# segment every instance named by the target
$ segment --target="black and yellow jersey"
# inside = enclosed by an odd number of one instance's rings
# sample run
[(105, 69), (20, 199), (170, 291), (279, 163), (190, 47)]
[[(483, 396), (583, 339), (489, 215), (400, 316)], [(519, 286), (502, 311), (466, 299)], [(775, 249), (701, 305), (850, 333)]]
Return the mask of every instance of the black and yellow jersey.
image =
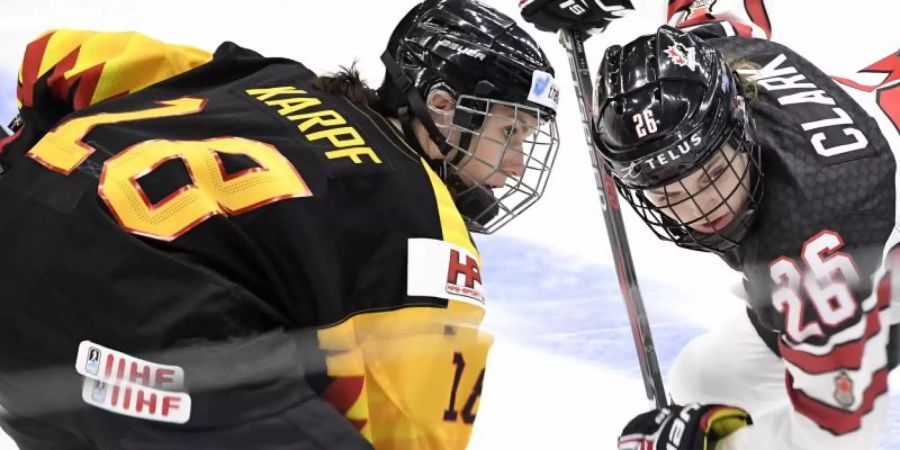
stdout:
[[(81, 375), (65, 371), (57, 395), (74, 399), (60, 412), (59, 432), (104, 448), (126, 448), (146, 442), (192, 442), (224, 448), (353, 448), (356, 438), (363, 447), (463, 449), (476, 416), (490, 336), (479, 330), (484, 301), (479, 256), (444, 184), (379, 113), (314, 87), (315, 74), (296, 61), (265, 57), (227, 42), (212, 55), (199, 50), (160, 43), (134, 33), (94, 33), (57, 30), (29, 45), (20, 75), (18, 95), (24, 126), (0, 144), (0, 206), (2, 314), (1, 342), (30, 342), (27, 346), (0, 346), (0, 373), (7, 375), (73, 364), (82, 341), (183, 369), (184, 389), (193, 402), (187, 423), (172, 426), (84, 406)], [(34, 403), (41, 386), (15, 388), (2, 381), (0, 400), (15, 417), (44, 414)]]

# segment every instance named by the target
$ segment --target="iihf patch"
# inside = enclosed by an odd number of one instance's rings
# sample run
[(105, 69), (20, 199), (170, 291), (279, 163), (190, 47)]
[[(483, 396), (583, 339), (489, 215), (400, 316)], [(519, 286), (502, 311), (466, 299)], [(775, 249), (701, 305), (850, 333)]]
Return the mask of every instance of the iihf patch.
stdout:
[(181, 367), (154, 363), (84, 340), (79, 346), (76, 362), (76, 371), (84, 377), (82, 387), (82, 398), (85, 403), (114, 413), (147, 420), (182, 424), (190, 420), (191, 398), (187, 393), (181, 392), (184, 387), (184, 372)]
[(557, 109), (559, 96), (559, 89), (552, 74), (538, 70), (534, 70), (532, 78), (532, 83), (527, 100), (555, 110)]
[(108, 382), (114, 382), (118, 380), (125, 380), (132, 383), (164, 390), (179, 391), (183, 389), (184, 383), (184, 372), (181, 367), (154, 363), (87, 341), (80, 342), (76, 363), (76, 369), (78, 373), (88, 378)]
[(114, 413), (141, 419), (162, 422), (182, 424), (187, 422), (190, 418), (191, 410), (191, 397), (186, 393), (164, 391), (126, 382), (110, 383), (84, 378), (82, 388), (82, 398), (85, 403)]
[(835, 386), (834, 397), (838, 404), (846, 408), (852, 406), (855, 400), (853, 392), (853, 382), (847, 373), (842, 371), (835, 379)]

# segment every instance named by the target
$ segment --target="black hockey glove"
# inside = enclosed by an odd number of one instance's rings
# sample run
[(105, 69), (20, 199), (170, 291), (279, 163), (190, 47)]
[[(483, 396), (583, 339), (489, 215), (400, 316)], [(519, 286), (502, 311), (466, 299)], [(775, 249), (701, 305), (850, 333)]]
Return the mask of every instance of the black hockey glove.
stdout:
[(742, 409), (731, 406), (690, 404), (683, 406), (673, 405), (638, 415), (624, 428), (618, 442), (618, 450), (641, 450), (647, 448), (674, 450), (714, 450), (717, 443), (738, 429), (753, 423), (750, 415)]
[(619, 17), (627, 10), (634, 10), (630, 0), (520, 0), (520, 6), (523, 17), (526, 21), (531, 23), (538, 29), (543, 31), (556, 32), (561, 29), (577, 31), (603, 30), (610, 22)]

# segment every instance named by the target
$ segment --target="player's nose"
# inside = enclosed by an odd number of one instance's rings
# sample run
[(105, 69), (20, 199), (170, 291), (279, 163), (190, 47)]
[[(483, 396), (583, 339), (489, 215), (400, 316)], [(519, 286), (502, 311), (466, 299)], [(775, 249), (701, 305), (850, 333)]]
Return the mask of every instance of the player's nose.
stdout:
[(500, 171), (508, 175), (520, 177), (525, 173), (525, 158), (523, 152), (513, 149), (507, 149), (506, 154), (501, 162)]

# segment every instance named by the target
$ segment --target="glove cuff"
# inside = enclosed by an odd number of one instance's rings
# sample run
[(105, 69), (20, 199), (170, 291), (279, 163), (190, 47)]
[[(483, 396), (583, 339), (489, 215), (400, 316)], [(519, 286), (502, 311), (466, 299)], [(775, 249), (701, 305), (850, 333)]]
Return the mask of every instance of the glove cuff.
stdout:
[(725, 438), (739, 429), (752, 424), (752, 419), (748, 413), (742, 409), (734, 407), (718, 405), (709, 405), (710, 409), (703, 414), (700, 419), (698, 425), (707, 437), (708, 446), (706, 450), (711, 450), (715, 448), (715, 444), (720, 440)]

